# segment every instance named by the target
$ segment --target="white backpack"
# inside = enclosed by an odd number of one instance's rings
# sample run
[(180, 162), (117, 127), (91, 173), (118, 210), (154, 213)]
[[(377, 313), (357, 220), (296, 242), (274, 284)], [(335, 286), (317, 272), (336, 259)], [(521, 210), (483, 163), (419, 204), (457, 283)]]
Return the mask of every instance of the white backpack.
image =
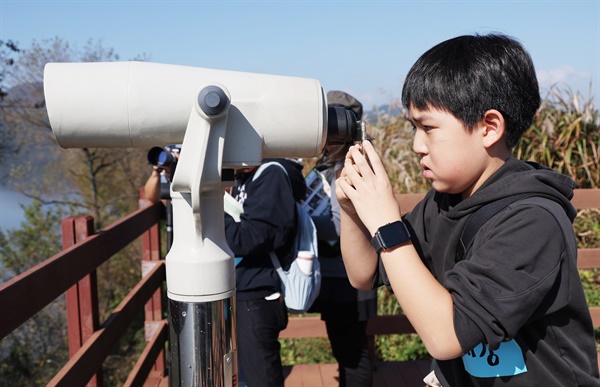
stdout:
[[(284, 299), (289, 312), (298, 314), (305, 313), (312, 305), (319, 294), (321, 282), (320, 264), (318, 258), (317, 234), (315, 226), (310, 216), (306, 210), (300, 203), (296, 202), (296, 210), (298, 221), (295, 248), (295, 258), (287, 272), (283, 270), (277, 257), (274, 251), (270, 252), (271, 261), (281, 280)], [(253, 177), (253, 181), (269, 166), (276, 165), (283, 169), (287, 177), (287, 172), (284, 166), (277, 162), (269, 162), (260, 166)], [(303, 271), (300, 267), (305, 265), (299, 261), (312, 254), (312, 268)]]

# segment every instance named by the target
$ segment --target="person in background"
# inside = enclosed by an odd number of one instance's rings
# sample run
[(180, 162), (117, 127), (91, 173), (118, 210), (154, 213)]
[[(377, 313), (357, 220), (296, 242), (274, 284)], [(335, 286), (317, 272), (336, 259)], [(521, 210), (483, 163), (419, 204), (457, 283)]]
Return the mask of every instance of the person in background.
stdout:
[[(156, 165), (152, 165), (152, 171), (144, 186), (145, 199), (154, 203), (161, 199), (162, 195), (161, 196), (162, 190), (167, 190), (171, 180), (171, 175), (172, 168), (161, 167)], [(179, 157), (179, 152), (180, 146), (165, 146), (164, 150), (173, 154), (176, 161)]]
[(146, 199), (154, 203), (161, 199), (161, 184), (168, 184), (168, 178), (166, 175), (168, 172), (156, 166), (152, 166), (152, 170), (151, 174), (148, 178), (144, 186), (145, 199)]
[[(372, 369), (366, 332), (367, 319), (377, 314), (377, 290), (357, 290), (350, 285), (340, 250), (340, 208), (335, 191), (335, 181), (339, 176), (344, 165), (344, 158), (352, 143), (343, 145), (331, 145), (327, 146), (322, 157), (318, 160), (315, 167), (323, 173), (331, 187), (330, 212), (320, 216), (312, 216), (317, 232), (322, 281), (319, 295), (309, 312), (319, 312), (326, 327), (333, 354), (338, 363), (339, 373), (339, 386), (344, 387), (368, 387), (372, 385)], [(327, 95), (328, 105), (339, 106), (352, 110), (359, 121), (362, 117), (363, 105), (352, 96), (342, 91), (329, 91)]]
[[(433, 358), (433, 372), (426, 379), (429, 386), (600, 386), (593, 325), (577, 267), (577, 244), (572, 223), (577, 213), (570, 202), (575, 184), (573, 180), (547, 167), (513, 158), (512, 149), (530, 126), (540, 103), (539, 89), (533, 61), (521, 43), (505, 34), (461, 36), (444, 41), (424, 53), (411, 68), (403, 86), (402, 101), (414, 130), (413, 150), (420, 156), (423, 176), (432, 182), (432, 188), (410, 213), (403, 216), (380, 157), (368, 140), (350, 148), (335, 189), (341, 208), (341, 241), (343, 257), (352, 285), (365, 290), (384, 283), (392, 289), (402, 309)], [(496, 204), (518, 195), (518, 199), (505, 206), (478, 228), (470, 246), (462, 246), (462, 232), (470, 218), (478, 216), (489, 203)]]
[[(170, 145), (163, 147), (159, 157), (156, 150), (161, 148), (157, 147), (151, 149), (148, 154), (148, 158), (152, 166), (152, 172), (144, 186), (144, 193), (145, 199), (153, 203), (157, 202), (161, 199), (165, 206), (166, 212), (166, 222), (165, 222), (167, 238), (166, 239), (167, 246), (166, 247), (168, 252), (173, 244), (174, 233), (172, 207), (170, 196), (170, 185), (173, 173), (174, 173), (179, 156), (181, 145)], [(153, 165), (159, 161), (158, 158), (163, 166)], [(172, 161), (166, 162), (166, 158), (170, 160), (172, 155)], [(166, 163), (169, 165), (164, 165)]]
[(296, 201), (300, 201), (305, 196), (306, 186), (302, 171), (302, 164), (290, 159), (266, 159), (262, 162), (277, 161), (285, 170), (276, 165), (271, 165), (262, 170), (259, 176), (255, 176), (257, 167), (236, 171), (236, 184), (231, 195), (244, 207), (238, 223), (230, 214), (225, 213), (225, 234), (228, 245), (236, 257), (236, 316), (238, 355), (244, 381), (250, 387), (283, 387), (284, 381), (278, 337), (280, 332), (287, 327), (288, 313), (282, 294), (280, 279), (272, 264), (269, 253), (275, 251), (283, 269), (287, 270), (295, 256), (295, 237), (297, 229)]
[[(281, 330), (287, 327), (288, 313), (281, 294), (280, 279), (273, 266), (269, 255), (270, 251), (275, 251), (283, 269), (287, 270), (295, 255), (295, 238), (297, 227), (296, 202), (305, 196), (306, 186), (302, 172), (302, 163), (297, 159), (265, 159), (264, 163), (275, 161), (285, 167), (271, 166), (263, 170), (259, 178), (254, 178), (258, 167), (245, 168), (236, 170), (236, 186), (227, 191), (244, 207), (238, 223), (229, 214), (225, 213), (225, 234), (228, 245), (236, 257), (236, 319), (240, 385), (251, 387), (283, 387), (284, 381), (278, 337)], [(161, 199), (161, 185), (170, 184), (170, 169), (153, 166), (153, 170), (144, 187), (146, 198), (154, 203)], [(165, 147), (166, 151), (171, 152), (173, 148)]]

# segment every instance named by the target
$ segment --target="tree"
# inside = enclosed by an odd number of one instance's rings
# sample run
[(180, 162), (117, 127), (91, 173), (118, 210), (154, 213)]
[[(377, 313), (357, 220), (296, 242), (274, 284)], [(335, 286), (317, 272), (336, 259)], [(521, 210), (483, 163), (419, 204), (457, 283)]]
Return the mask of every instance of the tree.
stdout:
[(12, 164), (10, 187), (43, 204), (69, 206), (94, 217), (97, 225), (101, 227), (135, 208), (138, 187), (142, 185), (147, 174), (144, 170), (145, 156), (141, 150), (82, 149), (64, 150), (54, 142), (46, 110), (43, 89), (43, 72), (45, 64), (49, 62), (106, 61), (119, 59), (113, 50), (104, 48), (100, 42), (89, 41), (82, 52), (73, 48), (59, 37), (39, 43), (34, 41), (29, 50), (23, 50), (9, 74), (12, 86), (9, 98), (11, 104), (4, 109), (5, 125), (20, 135), (21, 141), (27, 143), (27, 148), (16, 163)]
[[(4, 99), (8, 94), (8, 90), (4, 83), (10, 67), (14, 65), (14, 60), (13, 55), (18, 54), (20, 51), (16, 43), (11, 40), (5, 41), (0, 40), (0, 112), (3, 112), (5, 104)], [(0, 117), (0, 164), (7, 154), (8, 154), (17, 152), (20, 147), (18, 143), (13, 142), (14, 133), (8, 131), (8, 128), (4, 125), (2, 117), (5, 115), (3, 113)]]
[(14, 64), (14, 60), (11, 56), (16, 53), (20, 51), (17, 44), (11, 40), (5, 41), (0, 40), (0, 101), (2, 101), (7, 94), (8, 94), (6, 88), (3, 84), (7, 72), (7, 68)]
[[(68, 352), (66, 344), (66, 324), (64, 296), (53, 302), (5, 338), (0, 343), (0, 385), (9, 386), (44, 385), (56, 372), (58, 367), (68, 359)], [(60, 251), (60, 218), (65, 215), (54, 209), (43, 211), (40, 203), (35, 202), (24, 208), (26, 220), (21, 229), (7, 232), (0, 230), (0, 255), (2, 270), (0, 274), (0, 283), (12, 277), (21, 273)]]
[[(104, 149), (96, 148), (74, 149), (61, 149), (54, 140), (45, 107), (43, 87), (43, 72), (45, 64), (51, 62), (111, 61), (119, 59), (113, 50), (103, 47), (102, 43), (90, 40), (82, 51), (72, 47), (69, 43), (57, 37), (40, 43), (34, 41), (29, 49), (20, 51), (20, 55), (6, 74), (6, 79), (11, 86), (2, 108), (2, 120), (15, 139), (26, 145), (12, 163), (7, 184), (11, 187), (33, 200), (33, 210), (49, 209), (52, 213), (75, 215), (92, 215), (97, 228), (102, 228), (136, 209), (140, 190), (150, 172), (146, 159), (146, 150), (136, 149)], [(107, 317), (109, 309), (115, 307), (141, 277), (139, 248), (127, 248), (98, 269), (98, 279), (101, 320)], [(28, 268), (54, 255), (45, 250), (42, 254), (26, 255), (29, 249), (24, 240), (15, 239), (17, 234), (4, 235), (0, 232), (0, 255), (4, 268), (11, 267), (10, 271), (13, 275), (18, 273), (21, 267)], [(7, 350), (12, 356), (9, 360), (16, 363), (8, 372), (29, 372), (32, 362), (39, 359), (38, 346), (28, 346), (27, 340), (19, 340), (19, 333), (14, 332), (16, 338), (2, 340), (11, 345), (9, 349), (0, 350), (0, 359)], [(26, 330), (37, 333), (41, 340), (50, 336), (65, 337), (60, 330), (65, 316), (56, 310), (50, 313), (40, 313), (39, 318), (46, 322), (42, 325), (57, 331), (48, 336), (33, 319)], [(36, 232), (28, 228), (34, 226), (35, 218), (28, 218), (20, 231), (27, 232), (32, 241), (36, 241)], [(44, 227), (59, 231), (61, 224), (48, 221), (45, 225), (36, 223), (34, 229), (41, 233)], [(30, 372), (23, 380), (38, 381), (37, 376)], [(65, 362), (61, 362), (52, 367), (54, 374)], [(60, 241), (55, 241), (55, 252), (60, 250)], [(107, 370), (106, 374), (115, 373)]]

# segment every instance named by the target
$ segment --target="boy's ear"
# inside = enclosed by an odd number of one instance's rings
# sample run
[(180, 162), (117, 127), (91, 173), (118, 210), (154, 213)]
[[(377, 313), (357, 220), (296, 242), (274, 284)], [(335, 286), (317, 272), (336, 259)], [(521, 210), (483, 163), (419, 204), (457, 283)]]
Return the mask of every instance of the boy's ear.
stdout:
[(505, 130), (505, 121), (503, 115), (499, 111), (494, 109), (490, 109), (484, 113), (484, 116), (480, 124), (483, 125), (483, 145), (487, 148), (499, 143), (503, 139)]

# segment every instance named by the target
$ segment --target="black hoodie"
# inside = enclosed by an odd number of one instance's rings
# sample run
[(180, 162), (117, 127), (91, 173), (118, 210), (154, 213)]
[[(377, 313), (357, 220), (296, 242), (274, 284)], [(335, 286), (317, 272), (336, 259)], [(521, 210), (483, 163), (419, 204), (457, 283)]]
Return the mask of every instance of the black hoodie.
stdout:
[[(577, 246), (572, 224), (577, 212), (570, 202), (575, 184), (571, 179), (539, 164), (510, 159), (471, 197), (461, 201), (460, 196), (440, 193), (431, 190), (404, 220), (411, 232), (413, 243), (424, 263), (443, 286), (449, 290), (453, 299), (455, 332), (463, 350), (463, 357), (448, 361), (433, 362), (436, 374), (444, 386), (600, 386), (593, 327), (577, 268)], [(458, 240), (469, 216), (485, 204), (521, 192), (529, 196), (513, 203), (492, 218), (479, 229), (464, 260), (455, 262)]]
[(297, 228), (297, 221), (295, 201), (300, 201), (305, 195), (306, 187), (301, 164), (285, 159), (266, 159), (262, 162), (276, 161), (283, 166), (285, 170), (275, 165), (267, 167), (257, 178), (253, 179), (255, 171), (238, 176), (233, 196), (243, 204), (244, 211), (240, 218), (240, 222), (235, 222), (231, 216), (225, 213), (225, 231), (227, 243), (236, 257), (244, 257), (236, 267), (236, 297), (240, 300), (248, 300), (262, 298), (281, 291), (280, 280), (270, 260), (269, 252), (274, 250), (284, 270), (288, 269), (293, 259), (295, 235)]

